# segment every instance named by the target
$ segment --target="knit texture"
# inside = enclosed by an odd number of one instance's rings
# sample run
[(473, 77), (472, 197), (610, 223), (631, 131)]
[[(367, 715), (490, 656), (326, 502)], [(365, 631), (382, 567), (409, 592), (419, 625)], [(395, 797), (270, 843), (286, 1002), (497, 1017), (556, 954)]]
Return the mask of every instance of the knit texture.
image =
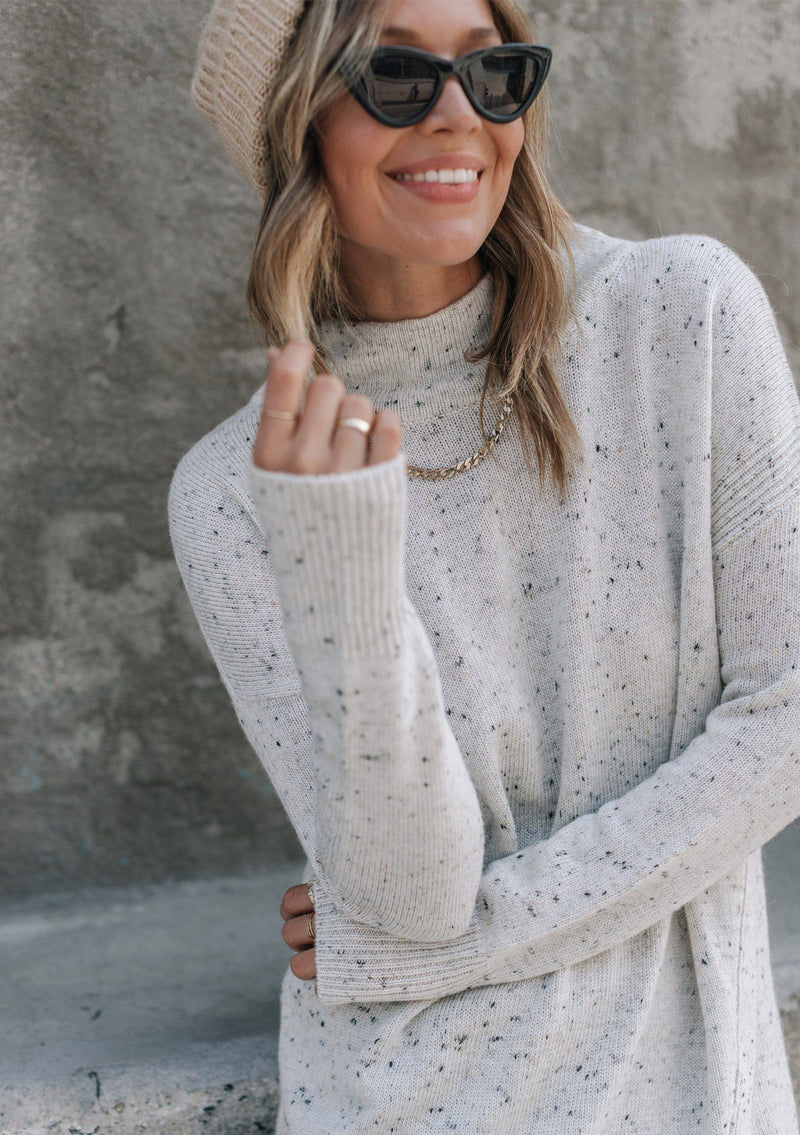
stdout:
[(555, 363), (585, 450), (562, 496), (525, 470), (516, 417), (482, 463), (446, 482), (408, 479), (408, 461), (431, 468), (453, 464), (479, 447), (478, 405), (485, 364), (466, 364), (462, 352), (488, 334), (493, 288), (488, 276), (455, 303), (423, 319), (323, 329), (345, 387), (397, 411), (404, 424), (404, 448), (394, 459), (348, 473), (303, 476), (256, 469), (251, 458), (264, 388), (182, 457), (169, 490), (169, 518), (174, 550), (193, 609), (246, 734), (264, 765), (308, 857), (302, 879), (315, 879), (317, 982), (285, 973), (281, 990), (279, 1133), (520, 1133), (524, 1135), (718, 1135), (797, 1135), (798, 1125), (771, 972), (761, 846), (800, 814), (800, 403), (768, 299), (754, 274), (730, 248), (705, 235), (681, 235), (631, 243), (579, 225), (574, 248), (578, 271), (575, 316)]
[(260, 192), (265, 188), (268, 160), (264, 128), (267, 104), (278, 69), (304, 7), (304, 0), (217, 0), (203, 24), (191, 87), (192, 100), (219, 135), (225, 150), (237, 170)]

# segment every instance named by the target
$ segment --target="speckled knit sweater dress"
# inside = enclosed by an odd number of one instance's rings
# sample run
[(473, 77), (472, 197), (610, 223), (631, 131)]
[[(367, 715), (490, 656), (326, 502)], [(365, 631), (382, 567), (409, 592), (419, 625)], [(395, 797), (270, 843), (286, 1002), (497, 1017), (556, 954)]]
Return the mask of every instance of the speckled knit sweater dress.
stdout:
[[(447, 467), (480, 447), (477, 407), (485, 364), (465, 364), (462, 351), (488, 335), (493, 285), (487, 276), (457, 302), (423, 319), (324, 329), (346, 387), (400, 412), (405, 449), (391, 461), (345, 474), (299, 476), (251, 468), (263, 391), (195, 445), (177, 466), (168, 500), (173, 545), (191, 603), (237, 713), (303, 844), (317, 898), (317, 982), (300, 980), (287, 968), (281, 989), (279, 1132), (305, 1135), (342, 1133), (568, 1135), (795, 1134), (798, 1128), (771, 974), (760, 847), (800, 813), (800, 405), (769, 303), (754, 274), (730, 249), (710, 237), (683, 235), (629, 243), (580, 225), (574, 249), (578, 268), (576, 314), (556, 365), (585, 449), (563, 498), (526, 472), (513, 416), (491, 457), (449, 481), (409, 480), (406, 463)], [(500, 406), (487, 397), (489, 429)]]

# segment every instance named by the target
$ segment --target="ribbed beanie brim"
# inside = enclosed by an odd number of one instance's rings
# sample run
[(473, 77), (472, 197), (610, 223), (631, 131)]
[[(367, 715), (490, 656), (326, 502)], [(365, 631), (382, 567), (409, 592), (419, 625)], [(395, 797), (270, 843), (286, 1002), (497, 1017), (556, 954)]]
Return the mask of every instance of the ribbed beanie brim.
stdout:
[(265, 187), (268, 162), (264, 125), (269, 96), (285, 50), (292, 37), (305, 5), (305, 0), (216, 0), (203, 25), (191, 87), (191, 96), (196, 106), (220, 135), (226, 152), (237, 169), (260, 193)]

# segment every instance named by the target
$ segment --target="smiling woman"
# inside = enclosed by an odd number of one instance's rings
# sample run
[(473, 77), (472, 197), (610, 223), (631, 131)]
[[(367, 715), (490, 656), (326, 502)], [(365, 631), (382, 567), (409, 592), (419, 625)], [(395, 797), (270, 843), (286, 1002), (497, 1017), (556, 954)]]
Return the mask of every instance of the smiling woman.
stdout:
[[(269, 350), (265, 385), (181, 458), (169, 492), (172, 543), (193, 608), (243, 728), (274, 784), (308, 857), (302, 878), (283, 895), (284, 941), (294, 952), (281, 987), (279, 1131), (301, 1135), (523, 1132), (527, 1135), (797, 1134), (798, 1126), (770, 967), (760, 847), (800, 814), (800, 403), (764, 288), (733, 251), (707, 235), (625, 241), (571, 221), (545, 180), (546, 84), (550, 58), (513, 0), (217, 0), (201, 43), (192, 92), (263, 201), (246, 295)], [(473, 453), (487, 396), (499, 417), (492, 435)], [(405, 448), (432, 464), (412, 467)]]
[[(489, 443), (484, 418), (484, 401), (494, 395), (499, 406), (512, 408), (520, 424), (523, 459), (530, 470), (532, 443), (541, 482), (549, 465), (560, 488), (579, 439), (550, 362), (570, 315), (564, 259), (571, 263), (573, 222), (548, 185), (546, 173), (548, 122), (545, 80), (550, 49), (530, 43), (531, 31), (523, 12), (510, 0), (429, 3), (425, 0), (344, 0), (307, 6), (295, 36), (280, 59), (270, 98), (259, 108), (257, 132), (249, 138), (234, 134), (236, 161), (263, 194), (264, 206), (255, 241), (247, 292), (251, 315), (262, 327), (267, 343), (281, 344), (307, 334), (317, 349), (312, 366), (321, 375), (335, 364), (317, 329), (323, 320), (349, 323), (422, 317), (448, 305), (487, 273), (494, 285), (494, 325), (486, 342), (474, 345), (476, 359), (487, 359), (478, 413), (484, 445)], [(522, 57), (489, 56), (485, 68), (471, 66), (472, 83), (453, 77), (426, 92), (423, 68), (417, 60), (407, 91), (412, 110), (431, 104), (415, 126), (387, 127), (365, 108), (375, 87), (373, 56), (389, 47), (410, 48), (448, 61), (513, 43), (521, 46)], [(481, 75), (508, 99), (508, 122), (492, 121), (480, 110)], [(448, 187), (426, 180), (429, 170), (474, 169), (479, 179)], [(349, 86), (362, 89), (361, 99), (349, 96), (338, 65), (343, 54), (356, 65), (344, 69)], [(202, 71), (194, 86), (212, 115), (219, 115), (219, 102), (205, 97)], [(396, 181), (392, 173), (425, 171), (426, 182)], [(409, 62), (398, 61), (394, 69), (408, 78)], [(222, 134), (230, 151), (232, 135)]]

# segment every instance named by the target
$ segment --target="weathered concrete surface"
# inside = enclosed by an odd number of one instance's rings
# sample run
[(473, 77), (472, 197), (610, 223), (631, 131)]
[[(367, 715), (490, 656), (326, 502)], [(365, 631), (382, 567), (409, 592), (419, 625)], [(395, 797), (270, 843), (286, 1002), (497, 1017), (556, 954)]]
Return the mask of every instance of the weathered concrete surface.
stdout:
[(283, 940), (279, 904), (286, 889), (302, 880), (303, 861), (254, 876), (37, 897), (6, 907), (0, 927), (0, 1020), (0, 1130), (5, 1135), (68, 1135), (69, 1131), (144, 1133), (148, 1135), (226, 1135), (272, 1131), (277, 1099), (277, 1044), (279, 986), (293, 953)]
[(260, 381), (240, 293), (255, 210), (249, 189), (238, 184), (202, 129), (188, 96), (193, 50), (206, 2), (125, 4), (82, 0), (6, 2), (0, 8), (2, 67), (0, 206), (5, 243), (1, 309), (3, 434), (0, 502), (5, 520), (0, 606), (4, 643), (0, 672), (1, 893), (12, 897), (43, 890), (226, 873), (301, 854), (300, 846), (227, 701), (179, 582), (166, 528), (166, 493), (172, 469), (191, 443), (245, 400)]
[(62, 1080), (37, 1083), (32, 1091), (17, 1092), (0, 1089), (0, 1121), (4, 1135), (225, 1135), (274, 1135), (278, 1096), (277, 1061), (277, 1032), (267, 1032), (237, 1040), (182, 1046), (177, 1054), (169, 1053), (154, 1061), (126, 1062), (117, 1066), (100, 1064), (98, 1070), (80, 1068)]
[[(166, 525), (166, 493), (175, 463), (194, 441), (245, 401), (261, 380), (262, 356), (244, 314), (243, 289), (259, 205), (188, 98), (198, 28), (211, 0), (104, 2), (100, 0), (5, 0), (0, 7), (0, 210), (4, 247), (0, 305), (2, 436), (0, 504), (6, 524), (0, 564), (0, 806), (0, 894), (13, 898), (48, 890), (226, 874), (301, 855), (299, 844), (241, 731), (189, 609), (171, 554)], [(530, 0), (539, 38), (556, 51), (549, 85), (557, 133), (553, 153), (557, 184), (579, 219), (630, 237), (685, 230), (711, 232), (732, 245), (762, 274), (789, 343), (800, 341), (800, 70), (798, 0)]]
[[(233, 1135), (273, 1131), (277, 1100), (277, 1038), (280, 984), (292, 954), (281, 937), (280, 900), (285, 890), (303, 878), (303, 861), (254, 876), (23, 900), (7, 910), (0, 931), (0, 972), (14, 976), (14, 981), (1, 980), (3, 1029), (0, 1035), (0, 1130), (5, 1135), (68, 1135), (77, 1132), (128, 1135)], [(782, 887), (770, 928), (780, 1006), (799, 1097), (800, 874), (782, 865), (777, 872)], [(770, 854), (782, 864), (796, 863), (800, 845), (797, 829), (789, 829), (771, 843)]]

